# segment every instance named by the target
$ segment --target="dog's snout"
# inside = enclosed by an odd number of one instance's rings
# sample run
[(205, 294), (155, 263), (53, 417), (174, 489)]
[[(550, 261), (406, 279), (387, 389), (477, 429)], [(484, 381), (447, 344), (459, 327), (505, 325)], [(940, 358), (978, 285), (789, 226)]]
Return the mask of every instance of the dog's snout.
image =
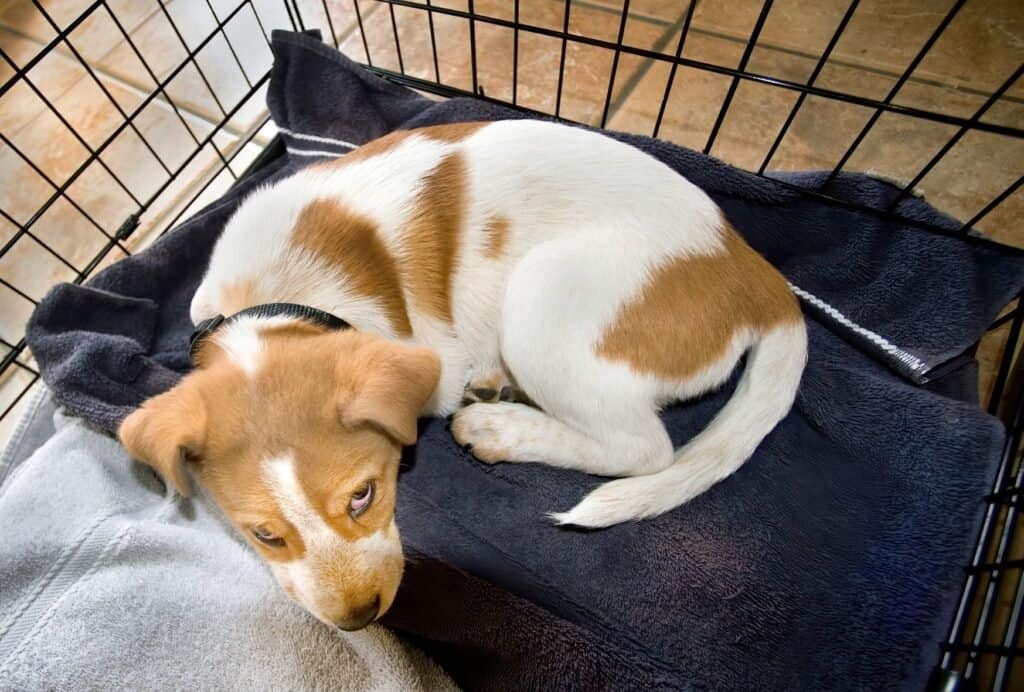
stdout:
[(369, 603), (353, 609), (344, 617), (337, 620), (335, 624), (340, 629), (347, 631), (352, 631), (361, 629), (365, 627), (373, 621), (379, 613), (380, 605), (380, 598), (377, 594)]

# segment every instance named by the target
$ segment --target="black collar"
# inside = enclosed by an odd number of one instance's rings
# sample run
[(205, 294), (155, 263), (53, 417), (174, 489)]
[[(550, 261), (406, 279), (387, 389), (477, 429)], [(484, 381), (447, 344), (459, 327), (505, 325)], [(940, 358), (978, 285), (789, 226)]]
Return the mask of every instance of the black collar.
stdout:
[(308, 306), (289, 303), (269, 303), (253, 306), (245, 309), (228, 317), (218, 314), (199, 323), (191, 335), (189, 352), (190, 358), (194, 365), (197, 351), (202, 342), (220, 327), (244, 317), (267, 318), (281, 316), (302, 320), (330, 330), (338, 330), (352, 328), (349, 323), (327, 312)]

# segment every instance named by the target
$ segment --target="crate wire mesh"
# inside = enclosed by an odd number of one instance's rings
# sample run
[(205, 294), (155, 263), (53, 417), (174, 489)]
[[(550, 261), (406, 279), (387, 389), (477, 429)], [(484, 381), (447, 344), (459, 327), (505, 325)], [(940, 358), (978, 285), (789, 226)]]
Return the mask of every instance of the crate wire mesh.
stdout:
[[(888, 4), (866, 0), (712, 2), (661, 0), (135, 0), (0, 1), (0, 162), (8, 183), (0, 193), (0, 434), (5, 439), (40, 377), (22, 336), (31, 309), (54, 281), (84, 282), (100, 269), (139, 249), (229, 188), (246, 170), (283, 151), (263, 102), (270, 66), (269, 31), (319, 29), (326, 40), (383, 77), (439, 97), (471, 95), (576, 122), (663, 137), (766, 175), (781, 169), (873, 170), (900, 180), (900, 200), (924, 187), (930, 202), (966, 220), (955, 234), (966, 242), (993, 242), (970, 233), (975, 228), (1000, 241), (1024, 245), (1014, 225), (1024, 205), (1024, 82), (1024, 30), (1015, 1), (945, 0)], [(984, 500), (985, 519), (948, 639), (936, 645), (936, 685), (1007, 689), (1024, 686), (1024, 520), (1020, 517), (1024, 472), (1019, 453), (1024, 426), (1024, 390), (1016, 357), (1024, 314), (1018, 300), (999, 317), (975, 354), (982, 365), (981, 394), (990, 412), (1001, 415), (1010, 431), (993, 491)], [(1004, 49), (964, 48), (981, 25), (1009, 35)], [(823, 192), (780, 183), (827, 204), (847, 204)], [(935, 66), (943, 60), (970, 74), (951, 79)], [(866, 213), (894, 218), (896, 202), (885, 208), (859, 208)], [(950, 232), (903, 218), (926, 233)]]

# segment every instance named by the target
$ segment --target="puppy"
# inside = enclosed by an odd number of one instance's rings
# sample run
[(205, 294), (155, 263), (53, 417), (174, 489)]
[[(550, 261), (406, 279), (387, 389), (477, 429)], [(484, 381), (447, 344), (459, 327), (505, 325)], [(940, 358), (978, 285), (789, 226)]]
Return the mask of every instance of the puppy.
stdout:
[[(593, 528), (656, 515), (687, 501), (737, 470), (792, 405), (806, 360), (806, 330), (798, 303), (784, 279), (740, 238), (706, 194), (660, 162), (626, 144), (580, 129), (535, 120), (451, 125), (392, 133), (332, 162), (316, 165), (250, 195), (229, 220), (191, 305), (192, 320), (202, 326), (194, 345), (195, 368), (176, 388), (147, 402), (123, 422), (118, 436), (134, 457), (153, 466), (182, 494), (188, 493), (185, 465), (272, 569), (285, 592), (323, 621), (348, 630), (362, 627), (389, 609), (404, 565), (394, 513), (400, 449), (416, 441), (418, 417), (455, 413), (451, 433), (482, 462), (539, 462), (600, 475), (627, 477), (604, 484), (554, 521)], [(732, 398), (704, 431), (675, 451), (658, 415), (661, 406), (718, 388), (748, 351), (745, 372)], [(521, 391), (535, 406), (508, 400), (511, 391)], [(481, 400), (459, 408), (465, 396)]]

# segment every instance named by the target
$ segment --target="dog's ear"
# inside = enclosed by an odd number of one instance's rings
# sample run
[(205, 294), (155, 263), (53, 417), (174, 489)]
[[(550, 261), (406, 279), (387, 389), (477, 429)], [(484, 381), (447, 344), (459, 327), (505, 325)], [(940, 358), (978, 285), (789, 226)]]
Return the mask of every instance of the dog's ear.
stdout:
[(402, 445), (411, 445), (417, 440), (417, 421), (420, 413), (438, 386), (442, 366), (437, 355), (430, 349), (405, 345), (384, 341), (378, 341), (363, 347), (358, 357), (341, 364), (346, 370), (342, 381), (352, 382), (340, 395), (338, 405), (342, 423), (349, 428), (367, 424), (377, 427)]
[(171, 390), (147, 401), (123, 421), (118, 430), (118, 437), (132, 457), (151, 466), (185, 498), (190, 494), (189, 482), (183, 466), (186, 460), (195, 460), (200, 457), (206, 434), (206, 414), (202, 399), (195, 387), (187, 380)]

